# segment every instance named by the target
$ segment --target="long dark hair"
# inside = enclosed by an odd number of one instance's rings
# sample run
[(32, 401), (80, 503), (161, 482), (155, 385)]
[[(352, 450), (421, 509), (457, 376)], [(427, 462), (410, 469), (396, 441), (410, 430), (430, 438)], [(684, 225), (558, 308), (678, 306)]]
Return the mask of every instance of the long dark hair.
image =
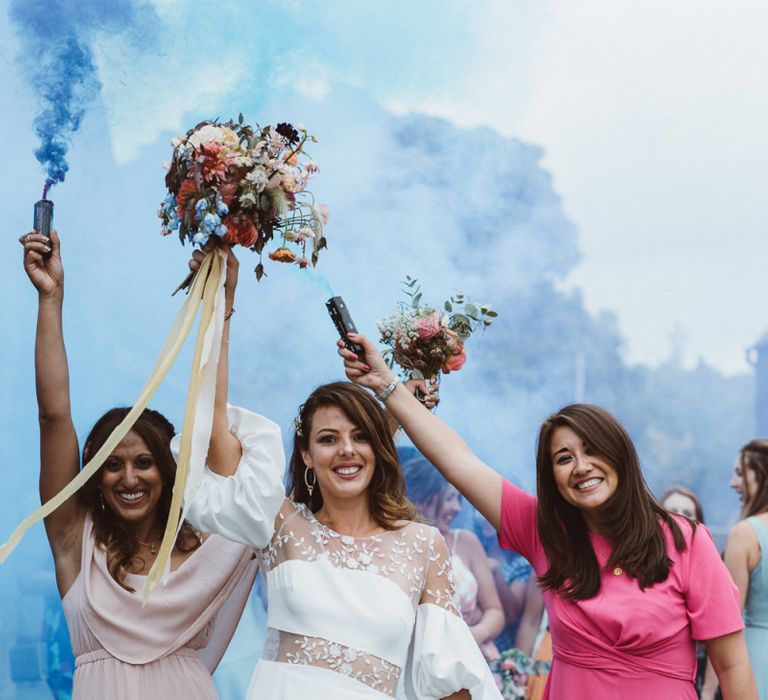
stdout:
[(544, 421), (540, 431), (537, 452), (538, 531), (548, 560), (548, 570), (539, 579), (541, 584), (566, 598), (580, 600), (592, 598), (600, 591), (601, 573), (589, 536), (587, 525), (579, 509), (567, 502), (559, 492), (554, 477), (551, 453), (551, 439), (556, 428), (563, 426), (570, 428), (597, 454), (614, 467), (618, 476), (617, 490), (601, 508), (600, 517), (612, 546), (608, 567), (621, 566), (626, 574), (636, 578), (642, 590), (667, 579), (671, 565), (660, 520), (667, 523), (679, 552), (687, 548), (681, 530), (674, 518), (652, 496), (643, 477), (635, 448), (627, 432), (612, 415), (600, 407), (584, 404), (574, 404), (565, 407)]
[(746, 444), (740, 451), (740, 462), (743, 476), (747, 468), (751, 470), (755, 476), (756, 488), (755, 493), (747, 493), (742, 511), (741, 517), (744, 518), (768, 511), (768, 440), (760, 439), (755, 439)]
[(371, 515), (380, 527), (390, 530), (397, 529), (404, 520), (415, 520), (417, 510), (406, 497), (405, 483), (399, 460), (385, 416), (377, 401), (365, 390), (349, 382), (336, 382), (323, 385), (314, 390), (300, 408), (297, 422), (302, 427), (294, 433), (293, 449), (289, 465), (288, 494), (295, 502), (307, 504), (312, 512), (317, 512), (323, 505), (321, 489), (315, 486), (311, 499), (304, 479), (306, 467), (301, 452), (308, 449), (313, 417), (317, 409), (333, 406), (342, 410), (349, 420), (367, 435), (376, 458), (376, 466), (368, 490)]
[[(103, 545), (106, 551), (108, 569), (113, 578), (126, 590), (133, 590), (124, 581), (132, 562), (137, 560), (136, 553), (138, 544), (123, 523), (107, 505), (102, 509), (103, 497), (100, 493), (103, 465), (94, 476), (86, 482), (79, 492), (80, 499), (92, 518), (97, 543)], [(162, 489), (155, 513), (155, 519), (161, 528), (165, 525), (169, 514), (176, 471), (176, 464), (169, 445), (175, 433), (173, 425), (159, 412), (146, 408), (131, 429), (141, 437), (149, 449), (161, 475)], [(99, 450), (112, 432), (122, 421), (131, 409), (127, 407), (112, 408), (98, 419), (86, 439), (83, 449), (83, 464)], [(174, 545), (182, 552), (192, 551), (201, 545), (200, 535), (188, 523), (184, 522)]]

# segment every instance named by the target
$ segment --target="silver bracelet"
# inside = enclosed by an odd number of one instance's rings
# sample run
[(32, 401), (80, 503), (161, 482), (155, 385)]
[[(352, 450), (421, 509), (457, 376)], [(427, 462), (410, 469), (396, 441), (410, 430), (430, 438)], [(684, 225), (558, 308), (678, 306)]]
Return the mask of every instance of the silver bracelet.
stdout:
[(396, 375), (388, 386), (384, 390), (377, 394), (374, 394), (379, 401), (384, 402), (393, 392), (397, 386), (400, 382), (400, 380)]

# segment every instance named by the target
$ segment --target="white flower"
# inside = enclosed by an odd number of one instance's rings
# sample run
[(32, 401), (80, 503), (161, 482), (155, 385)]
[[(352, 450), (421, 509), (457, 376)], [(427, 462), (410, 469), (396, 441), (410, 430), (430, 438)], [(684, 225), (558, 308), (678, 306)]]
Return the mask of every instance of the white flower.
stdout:
[(348, 664), (344, 663), (346, 664), (342, 664), (339, 668), (339, 672), (340, 672), (345, 675), (351, 675), (353, 671), (352, 667)]
[(371, 564), (367, 567), (367, 571), (373, 574), (379, 574), (380, 571), (379, 567), (375, 564)]
[(341, 646), (335, 643), (331, 643), (328, 648), (328, 652), (331, 657), (337, 658), (342, 655), (342, 651)]
[(298, 232), (298, 240), (301, 241), (308, 239), (314, 239), (315, 235), (314, 231), (308, 226), (303, 226)]
[(254, 160), (250, 156), (244, 155), (236, 155), (232, 160), (233, 164), (238, 167), (247, 168), (251, 168), (254, 164)]
[(357, 569), (359, 566), (359, 562), (355, 559), (351, 558), (347, 558), (346, 560), (346, 564), (349, 568), (353, 569)]
[(240, 203), (244, 207), (256, 207), (256, 197), (253, 193), (249, 192), (245, 192), (238, 198)]
[(289, 230), (284, 233), (284, 237), (286, 241), (291, 242), (296, 242), (298, 239), (298, 233), (294, 230)]
[(355, 541), (354, 537), (346, 535), (343, 535), (341, 538), (342, 543), (348, 545), (354, 545)]
[(267, 185), (268, 181), (266, 170), (261, 166), (255, 166), (251, 171), (247, 173), (245, 177), (246, 181), (250, 183), (257, 192), (262, 192)]
[(195, 146), (199, 146), (200, 144), (212, 141), (223, 143), (226, 139), (225, 131), (230, 131), (223, 128), (223, 127), (207, 124), (193, 132), (193, 133), (189, 138), (189, 143)]

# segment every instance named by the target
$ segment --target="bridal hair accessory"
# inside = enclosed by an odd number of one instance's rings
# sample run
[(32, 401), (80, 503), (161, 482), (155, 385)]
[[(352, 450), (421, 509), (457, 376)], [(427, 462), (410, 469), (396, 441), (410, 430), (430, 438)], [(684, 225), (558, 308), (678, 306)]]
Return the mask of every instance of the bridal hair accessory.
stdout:
[(300, 415), (295, 416), (297, 417), (292, 418), (291, 422), (295, 431), (295, 434), (300, 437), (303, 437), (302, 426), (302, 420)]
[[(301, 269), (316, 265), (319, 253), (327, 245), (323, 233), (328, 220), (328, 210), (324, 204), (317, 204), (306, 186), (320, 169), (304, 150), (306, 143), (317, 141), (304, 127), (283, 123), (262, 128), (245, 124), (241, 113), (236, 122), (205, 121), (172, 140), (173, 151), (165, 181), (168, 192), (158, 211), (164, 236), (176, 231), (180, 241), (203, 246), (214, 236), (231, 245), (239, 244), (257, 253), (260, 258), (255, 270), (258, 281), (265, 275), (262, 256), (267, 244), (274, 240), (280, 243), (267, 255), (272, 261), (297, 264)], [(187, 287), (188, 277), (179, 288)]]
[[(313, 469), (307, 466), (304, 473), (304, 481), (308, 491), (311, 500), (313, 492), (316, 482), (317, 478), (315, 473)], [(309, 482), (309, 473), (311, 472), (313, 476), (312, 483)]]

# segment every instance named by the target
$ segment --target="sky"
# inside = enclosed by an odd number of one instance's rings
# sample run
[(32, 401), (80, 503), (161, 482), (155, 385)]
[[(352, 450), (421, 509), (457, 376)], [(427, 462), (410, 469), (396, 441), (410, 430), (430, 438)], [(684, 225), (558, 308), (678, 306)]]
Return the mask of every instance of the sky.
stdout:
[[(655, 364), (677, 351), (689, 365), (701, 359), (731, 374), (748, 370), (744, 351), (768, 329), (768, 317), (760, 283), (768, 207), (768, 149), (764, 146), (768, 119), (768, 47), (763, 40), (768, 26), (768, 7), (759, 2), (718, 3), (616, 2), (512, 2), (332, 3), (262, 2), (258, 7), (231, 1), (222, 3), (160, 0), (149, 3), (157, 23), (120, 36), (105, 31), (92, 40), (102, 92), (95, 111), (102, 111), (108, 124), (105, 136), (117, 163), (128, 164), (161, 135), (186, 128), (192, 114), (216, 113), (240, 102), (245, 91), (257, 104), (275, 90), (288, 90), (321, 101), (338, 85), (355, 86), (395, 115), (417, 111), (443, 117), (460, 126), (489, 126), (501, 134), (540, 146), (568, 215), (579, 230), (580, 262), (563, 284), (582, 290), (588, 309), (616, 311), (630, 361)], [(3, 113), (18, 131), (29, 120), (29, 102)], [(3, 61), (12, 66), (14, 43), (3, 41)]]

